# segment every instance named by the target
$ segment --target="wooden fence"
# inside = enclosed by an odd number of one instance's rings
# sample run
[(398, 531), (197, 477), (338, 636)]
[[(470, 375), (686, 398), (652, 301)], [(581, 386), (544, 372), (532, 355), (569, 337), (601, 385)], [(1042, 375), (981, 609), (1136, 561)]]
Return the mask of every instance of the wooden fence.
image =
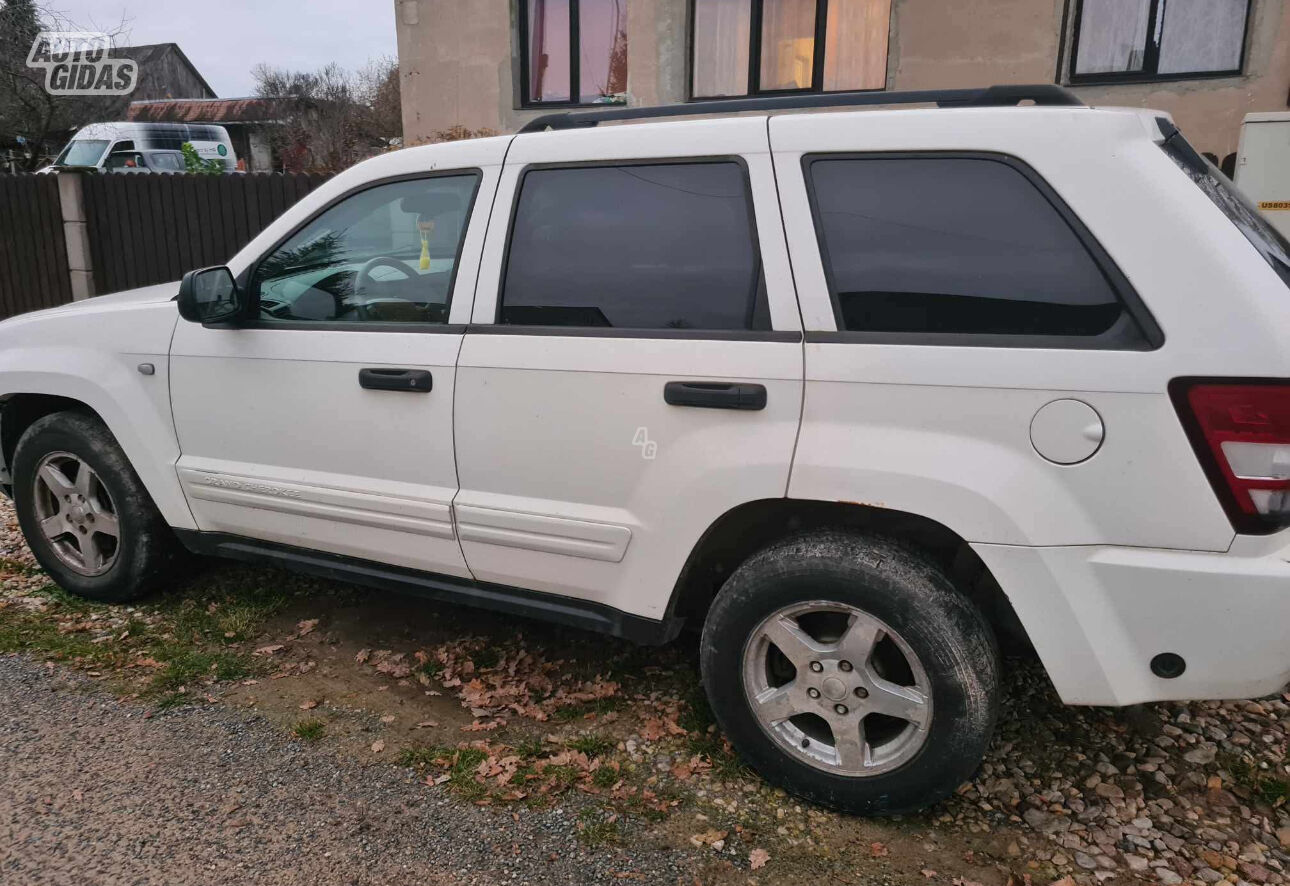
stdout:
[(57, 177), (53, 175), (6, 175), (0, 175), (0, 318), (66, 303), (72, 299), (67, 251)]
[(327, 175), (274, 173), (218, 176), (155, 174), (86, 175), (83, 181), (84, 206), (95, 292), (101, 294), (177, 280), (188, 270), (224, 263), (284, 211), (327, 179)]

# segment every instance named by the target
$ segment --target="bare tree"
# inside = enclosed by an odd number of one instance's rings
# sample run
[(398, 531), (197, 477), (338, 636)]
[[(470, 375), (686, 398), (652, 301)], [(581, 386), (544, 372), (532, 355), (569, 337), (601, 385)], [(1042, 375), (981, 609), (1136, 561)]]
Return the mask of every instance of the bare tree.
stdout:
[(390, 145), (401, 133), (401, 111), (399, 105), (397, 63), (384, 59), (355, 74), (333, 63), (313, 72), (283, 70), (260, 64), (253, 69), (257, 96), (275, 100), (277, 124), (271, 138), (284, 166), (292, 170), (338, 171)]
[(24, 166), (34, 170), (48, 149), (56, 147), (68, 131), (85, 124), (109, 118), (121, 103), (119, 97), (72, 97), (52, 95), (45, 89), (45, 71), (27, 66), (28, 55), (41, 30), (71, 30), (75, 27), (61, 14), (32, 0), (9, 0), (0, 7), (0, 144), (16, 144), (20, 136), (27, 144)]
[(358, 73), (358, 79), (362, 101), (369, 110), (369, 128), (371, 132), (388, 143), (393, 143), (403, 136), (400, 71), (397, 59), (387, 57), (372, 61)]

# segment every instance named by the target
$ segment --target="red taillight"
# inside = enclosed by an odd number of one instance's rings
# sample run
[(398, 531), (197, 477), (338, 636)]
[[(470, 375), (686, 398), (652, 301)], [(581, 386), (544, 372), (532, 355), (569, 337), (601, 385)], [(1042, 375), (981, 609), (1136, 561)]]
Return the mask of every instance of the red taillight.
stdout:
[(1267, 533), (1290, 525), (1290, 382), (1230, 382), (1178, 380), (1171, 388), (1176, 405), (1192, 439), (1193, 445), (1238, 531), (1252, 533)]

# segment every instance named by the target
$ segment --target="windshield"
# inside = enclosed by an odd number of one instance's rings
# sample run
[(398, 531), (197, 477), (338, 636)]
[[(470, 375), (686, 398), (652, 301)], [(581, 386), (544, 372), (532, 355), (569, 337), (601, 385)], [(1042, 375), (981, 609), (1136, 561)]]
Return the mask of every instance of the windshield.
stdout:
[(67, 146), (57, 160), (55, 165), (66, 166), (97, 166), (109, 143), (105, 140), (73, 140)]
[(1224, 213), (1259, 251), (1286, 284), (1290, 287), (1290, 242), (1266, 220), (1249, 199), (1215, 166), (1195, 151), (1173, 123), (1161, 117), (1157, 122), (1165, 138), (1163, 149)]

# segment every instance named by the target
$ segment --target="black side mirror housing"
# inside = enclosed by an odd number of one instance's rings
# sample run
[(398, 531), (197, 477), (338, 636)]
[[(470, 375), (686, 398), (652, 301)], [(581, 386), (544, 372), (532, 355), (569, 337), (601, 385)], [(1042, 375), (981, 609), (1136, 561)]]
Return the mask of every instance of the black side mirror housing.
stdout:
[(246, 298), (237, 285), (232, 273), (227, 267), (218, 266), (188, 272), (182, 279), (177, 300), (180, 314), (187, 321), (205, 324), (223, 323), (235, 321), (245, 316)]

